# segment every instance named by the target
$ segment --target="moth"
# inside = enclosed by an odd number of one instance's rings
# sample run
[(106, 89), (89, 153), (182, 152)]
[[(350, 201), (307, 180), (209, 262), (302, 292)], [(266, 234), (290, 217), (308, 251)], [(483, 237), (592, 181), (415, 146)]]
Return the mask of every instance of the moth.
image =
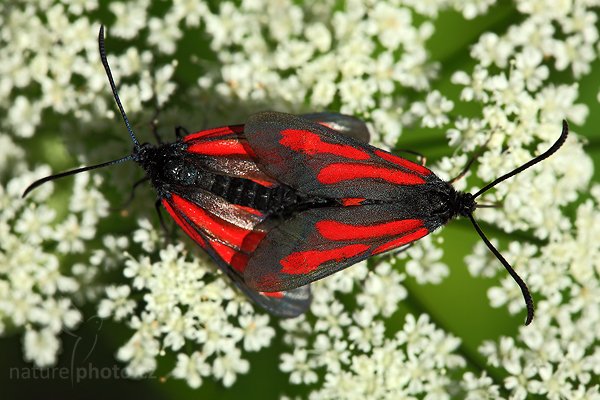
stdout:
[(244, 125), (230, 125), (187, 134), (175, 142), (156, 145), (140, 144), (131, 127), (120, 101), (104, 50), (104, 32), (102, 26), (99, 35), (99, 49), (114, 97), (134, 145), (133, 153), (119, 159), (57, 174), (38, 180), (28, 187), (24, 195), (46, 181), (130, 160), (138, 163), (157, 192), (158, 201), (182, 230), (206, 252), (243, 293), (271, 313), (283, 317), (292, 317), (302, 313), (310, 306), (310, 283), (342, 270), (362, 260), (409, 245), (458, 217), (468, 217), (479, 235), (520, 287), (527, 306), (526, 325), (532, 321), (534, 312), (532, 299), (526, 284), (485, 236), (472, 215), (478, 206), (476, 199), (501, 182), (540, 162), (557, 151), (567, 139), (568, 126), (565, 120), (559, 139), (544, 153), (488, 184), (474, 194), (458, 191), (424, 166), (368, 144), (369, 134), (364, 122), (349, 116), (333, 113), (320, 113), (301, 116), (275, 112), (262, 112), (250, 116)]

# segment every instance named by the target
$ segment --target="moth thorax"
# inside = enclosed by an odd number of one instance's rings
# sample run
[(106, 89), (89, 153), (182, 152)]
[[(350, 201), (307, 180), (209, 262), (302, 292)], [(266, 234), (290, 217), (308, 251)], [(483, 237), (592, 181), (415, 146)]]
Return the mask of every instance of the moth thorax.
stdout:
[(165, 164), (165, 168), (164, 172), (166, 180), (172, 183), (174, 183), (187, 186), (192, 185), (196, 182), (199, 173), (197, 169), (192, 165), (179, 158), (168, 160)]

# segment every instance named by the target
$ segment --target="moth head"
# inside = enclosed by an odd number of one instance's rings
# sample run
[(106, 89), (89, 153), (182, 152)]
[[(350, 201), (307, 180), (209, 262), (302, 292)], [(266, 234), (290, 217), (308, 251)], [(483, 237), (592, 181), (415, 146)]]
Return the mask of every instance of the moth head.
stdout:
[(432, 212), (445, 222), (450, 220), (458, 216), (467, 216), (473, 213), (476, 207), (475, 201), (472, 195), (468, 193), (457, 191), (449, 185), (440, 190), (439, 189), (431, 194), (434, 199)]

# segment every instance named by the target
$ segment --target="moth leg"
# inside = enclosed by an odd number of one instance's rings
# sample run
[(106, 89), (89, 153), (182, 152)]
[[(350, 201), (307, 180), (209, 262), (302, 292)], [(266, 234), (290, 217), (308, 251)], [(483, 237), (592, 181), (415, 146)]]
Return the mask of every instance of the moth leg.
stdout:
[(461, 172), (456, 176), (449, 181), (450, 184), (454, 183), (464, 177), (469, 171), (472, 165), (483, 153), (487, 147), (487, 142), (489, 141), (489, 137), (485, 144), (478, 149), (469, 160)]
[(182, 126), (178, 126), (176, 127), (175, 128), (175, 135), (177, 139), (180, 139), (184, 137), (185, 136), (189, 135), (189, 131), (185, 128)]
[(386, 260), (392, 261), (390, 260), (394, 257), (395, 257), (404, 252), (414, 245), (414, 241), (413, 243), (409, 243), (402, 246), (394, 250), (385, 253), (380, 256), (376, 257), (375, 265), (377, 265), (382, 262)]
[(414, 155), (417, 157), (418, 157), (418, 161), (421, 166), (425, 166), (426, 164), (427, 158), (423, 154), (412, 150), (404, 149), (397, 149), (393, 151), (395, 152), (400, 152), (409, 154)]
[(158, 215), (159, 221), (163, 230), (164, 231), (166, 236), (169, 237), (169, 230), (163, 217), (162, 210), (162, 203), (160, 198), (158, 198), (155, 202), (155, 209)]
[(469, 172), (470, 168), (475, 161), (477, 157), (478, 156), (475, 156), (470, 159), (465, 166), (461, 172), (449, 181), (450, 185), (461, 179)]
[(135, 182), (132, 186), (128, 199), (122, 204), (120, 208), (116, 209), (111, 209), (112, 211), (116, 211), (128, 208), (135, 196), (135, 190), (143, 183), (151, 179), (147, 176), (146, 176)]
[(469, 160), (463, 169), (459, 174), (448, 182), (452, 184), (465, 176), (470, 169), (472, 165), (483, 153), (487, 148), (487, 146), (493, 135), (493, 131), (487, 139), (484, 144), (480, 146), (480, 147), (473, 155)]
[(485, 203), (477, 203), (477, 208), (501, 208), (503, 205), (501, 201), (497, 202)]
[(158, 105), (155, 107), (155, 111), (150, 122), (150, 124), (151, 130), (158, 144), (163, 144), (163, 141), (158, 131), (158, 117), (160, 113), (161, 109)]

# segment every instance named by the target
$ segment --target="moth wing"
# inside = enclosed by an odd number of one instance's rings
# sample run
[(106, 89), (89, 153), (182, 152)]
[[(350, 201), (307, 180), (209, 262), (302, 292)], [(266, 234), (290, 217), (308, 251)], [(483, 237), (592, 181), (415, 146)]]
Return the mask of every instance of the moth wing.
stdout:
[(270, 187), (276, 185), (276, 180), (271, 178), (259, 169), (250, 148), (242, 134), (244, 125), (231, 125), (195, 132), (184, 137), (182, 143), (185, 148), (186, 158), (200, 168), (214, 173), (247, 179), (264, 186)]
[(181, 228), (199, 245), (206, 251), (221, 269), (245, 295), (272, 314), (281, 317), (295, 317), (305, 312), (311, 304), (311, 295), (309, 285), (292, 289), (288, 291), (272, 291), (277, 293), (261, 293), (248, 287), (244, 281), (241, 274), (245, 268), (249, 255), (254, 249), (257, 244), (267, 233), (254, 227), (261, 221), (263, 217), (243, 207), (225, 203), (225, 214), (221, 208), (223, 200), (209, 193), (199, 190), (185, 195), (173, 194), (162, 200), (163, 206)]
[(370, 132), (365, 122), (355, 117), (344, 114), (332, 112), (323, 112), (319, 113), (302, 114), (300, 117), (327, 127), (339, 133), (350, 137), (362, 143), (369, 143), (370, 139)]
[(285, 220), (271, 229), (256, 248), (248, 261), (243, 273), (244, 280), (250, 288), (264, 292), (288, 290), (305, 285), (339, 271), (367, 258), (405, 245), (421, 238), (430, 232), (423, 220), (402, 216), (403, 209), (387, 204), (378, 204), (352, 207), (328, 207), (303, 211)]
[(423, 185), (430, 181), (440, 181), (429, 169), (420, 165), (337, 132), (325, 126), (294, 115), (274, 112), (264, 112), (250, 116), (244, 128), (244, 137), (261, 170), (267, 175), (293, 188), (302, 194), (326, 197), (336, 199), (361, 198), (386, 201), (396, 201), (407, 186)]

